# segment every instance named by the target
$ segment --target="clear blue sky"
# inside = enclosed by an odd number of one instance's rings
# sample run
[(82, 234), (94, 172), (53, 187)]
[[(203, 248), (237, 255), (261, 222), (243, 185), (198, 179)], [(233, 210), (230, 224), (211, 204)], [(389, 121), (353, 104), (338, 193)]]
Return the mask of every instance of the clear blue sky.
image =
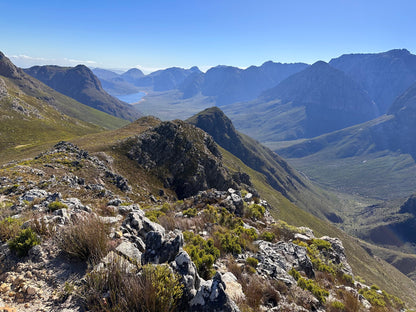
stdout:
[(416, 53), (416, 1), (357, 0), (202, 0), (162, 0), (126, 1), (120, 0), (46, 1), (0, 0), (0, 50), (12, 59), (19, 66), (26, 67), (35, 64), (75, 65), (80, 62), (92, 67), (113, 68), (126, 68), (137, 67), (147, 70), (177, 66), (186, 68), (196, 65), (203, 69), (220, 64), (244, 67), (251, 65), (259, 65), (268, 60), (284, 62), (303, 62), (312, 63), (318, 60), (327, 61), (344, 53), (379, 52), (397, 48), (405, 48)]

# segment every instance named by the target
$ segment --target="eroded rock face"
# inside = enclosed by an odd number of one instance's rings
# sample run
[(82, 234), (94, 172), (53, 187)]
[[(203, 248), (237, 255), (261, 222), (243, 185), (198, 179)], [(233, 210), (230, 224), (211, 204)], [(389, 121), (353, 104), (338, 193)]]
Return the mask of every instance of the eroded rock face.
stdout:
[(345, 254), (345, 250), (341, 241), (339, 238), (334, 238), (326, 236), (320, 238), (331, 243), (331, 249), (327, 251), (323, 251), (326, 257), (327, 257), (331, 260), (333, 264), (341, 266), (341, 270), (345, 273), (350, 275), (353, 276), (352, 270), (348, 262)]
[(256, 255), (256, 257), (259, 261), (257, 268), (257, 272), (262, 275), (274, 278), (282, 281), (289, 285), (295, 284), (295, 279), (287, 273), (292, 267), (299, 271), (303, 271), (309, 278), (314, 278), (314, 273), (312, 263), (307, 255), (306, 248), (292, 243), (283, 242), (283, 241), (276, 243), (272, 243), (264, 241), (258, 241), (258, 246), (259, 250)]
[(133, 139), (129, 139), (124, 143), (130, 147), (127, 156), (135, 160), (144, 168), (152, 171), (162, 179), (165, 186), (174, 190), (180, 199), (197, 194), (199, 191), (211, 188), (215, 188), (219, 190), (225, 190), (236, 185), (228, 171), (222, 166), (221, 155), (212, 137), (203, 131), (193, 126), (181, 121), (176, 121), (172, 122), (165, 122)]
[(184, 243), (183, 233), (178, 230), (176, 230), (168, 233), (165, 237), (161, 232), (154, 232), (156, 231), (149, 232), (146, 236), (146, 250), (143, 255), (142, 262), (143, 264), (150, 263), (158, 264), (173, 261)]

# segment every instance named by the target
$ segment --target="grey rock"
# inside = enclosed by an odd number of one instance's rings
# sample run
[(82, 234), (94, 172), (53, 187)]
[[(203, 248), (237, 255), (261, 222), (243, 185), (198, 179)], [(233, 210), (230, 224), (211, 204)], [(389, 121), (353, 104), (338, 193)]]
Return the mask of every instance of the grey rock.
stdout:
[(44, 190), (38, 189), (32, 189), (28, 191), (21, 197), (22, 202), (23, 200), (31, 202), (35, 200), (36, 199), (43, 199), (47, 197), (48, 196), (48, 192)]
[(343, 246), (342, 241), (338, 238), (333, 238), (326, 236), (320, 238), (331, 243), (331, 250), (323, 250), (324, 255), (330, 259), (335, 265), (340, 265), (343, 272), (352, 276), (353, 276), (352, 270), (347, 260), (344, 247)]
[(136, 262), (140, 264), (141, 262), (142, 253), (140, 251), (134, 244), (128, 241), (124, 241), (116, 248), (116, 252), (121, 255), (132, 261)]
[(295, 283), (295, 279), (287, 273), (292, 267), (299, 271), (303, 271), (309, 278), (314, 278), (314, 273), (312, 263), (307, 255), (306, 248), (292, 243), (283, 242), (273, 243), (262, 241), (256, 241), (259, 249), (255, 257), (260, 261), (256, 269), (259, 274), (281, 280), (290, 285)]
[(178, 230), (168, 233), (164, 238), (162, 232), (156, 232), (150, 231), (146, 236), (146, 249), (142, 259), (142, 263), (153, 263), (157, 264), (162, 263), (169, 262), (173, 261), (179, 252), (184, 243), (183, 234)]
[(115, 198), (113, 199), (109, 201), (108, 200), (107, 206), (119, 206), (122, 202), (120, 198)]
[(238, 307), (232, 299), (226, 294), (225, 290), (226, 286), (222, 278), (221, 273), (217, 272), (213, 279), (209, 281), (202, 281), (199, 289), (197, 293), (194, 298), (190, 302), (189, 311), (194, 312), (235, 312), (240, 311)]

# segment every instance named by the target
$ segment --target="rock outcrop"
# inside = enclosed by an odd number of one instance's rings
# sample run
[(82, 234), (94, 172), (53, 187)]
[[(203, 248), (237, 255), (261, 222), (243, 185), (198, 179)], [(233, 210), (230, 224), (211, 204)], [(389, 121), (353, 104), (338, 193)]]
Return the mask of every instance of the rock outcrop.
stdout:
[(181, 121), (176, 121), (172, 122), (164, 122), (154, 128), (149, 130), (135, 138), (126, 140), (123, 144), (129, 147), (127, 155), (145, 169), (150, 170), (163, 180), (164, 186), (168, 188), (172, 188), (180, 199), (197, 194), (199, 191), (211, 188), (215, 188), (219, 190), (225, 190), (236, 185), (228, 171), (222, 164), (221, 159), (221, 155), (212, 137), (207, 134), (203, 131), (193, 126)]

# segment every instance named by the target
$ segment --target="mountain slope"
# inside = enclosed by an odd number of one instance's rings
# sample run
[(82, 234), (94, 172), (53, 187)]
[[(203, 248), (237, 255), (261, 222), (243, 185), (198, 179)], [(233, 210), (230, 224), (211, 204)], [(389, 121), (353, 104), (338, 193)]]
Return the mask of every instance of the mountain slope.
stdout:
[[(362, 248), (357, 240), (347, 235), (332, 225), (315, 217), (296, 206), (269, 185), (264, 175), (248, 167), (240, 160), (222, 148), (218, 148), (222, 155), (222, 164), (232, 172), (240, 172), (248, 174), (254, 187), (258, 190), (262, 198), (266, 199), (272, 207), (271, 212), (275, 218), (282, 219), (292, 224), (311, 227), (315, 231), (315, 235), (328, 235), (338, 237), (342, 240), (346, 250), (348, 260), (356, 274), (365, 278), (367, 282), (374, 283), (396, 294), (405, 295), (412, 303), (415, 287), (409, 279), (383, 261), (375, 259)], [(104, 151), (113, 157), (112, 166), (121, 174), (127, 178), (130, 184), (140, 188), (141, 197), (145, 197), (149, 189), (156, 194), (166, 194), (158, 198), (171, 198), (172, 192), (164, 188), (163, 177), (164, 168), (160, 171), (139, 164), (138, 160), (129, 158), (128, 153), (136, 144), (138, 137), (146, 139), (150, 138), (155, 131), (169, 138), (180, 138), (192, 135), (193, 131), (189, 132), (190, 127), (182, 126), (179, 122), (166, 123), (161, 127), (161, 122), (154, 119), (145, 118), (139, 120), (124, 128), (109, 132), (94, 135), (78, 139), (76, 143), (86, 149), (98, 152)], [(204, 147), (203, 140), (199, 143), (185, 144), (179, 144), (178, 148), (182, 147), (195, 148), (202, 154), (208, 152)], [(151, 153), (151, 157), (146, 159), (149, 164), (160, 157), (159, 153)], [(117, 143), (123, 137), (130, 136), (136, 137), (125, 140), (126, 144)], [(166, 127), (170, 129), (174, 129), (175, 135), (170, 135), (171, 131), (160, 131)], [(169, 155), (165, 156), (170, 160), (174, 149), (168, 149)], [(181, 168), (180, 164), (171, 164), (166, 167), (171, 169), (175, 166)], [(150, 177), (152, 173), (158, 176), (157, 183)], [(184, 155), (192, 155), (185, 152)], [(167, 125), (177, 125), (172, 127)], [(169, 174), (166, 176), (171, 178)]]
[(288, 199), (305, 210), (323, 219), (327, 219), (337, 223), (341, 218), (336, 208), (338, 204), (335, 198), (314, 186), (291, 167), (286, 161), (266, 147), (249, 137), (236, 131), (233, 125), (226, 115), (218, 107), (213, 107), (203, 111), (187, 120), (189, 122), (209, 133), (219, 145), (237, 157), (249, 167), (263, 174), (270, 185)]
[(347, 54), (331, 60), (329, 64), (334, 67), (344, 72), (361, 86), (375, 102), (379, 109), (380, 115), (386, 113), (389, 107), (399, 95), (403, 93), (408, 88), (416, 81), (416, 55), (413, 55), (408, 51), (404, 49), (400, 50), (397, 49), (381, 53), (369, 54)]
[(25, 70), (26, 73), (46, 84), (57, 91), (75, 99), (84, 104), (117, 117), (132, 121), (139, 117), (140, 113), (135, 110), (129, 105), (111, 96), (104, 91), (98, 78), (94, 75), (90, 69), (83, 65), (79, 65), (75, 67), (43, 66), (35, 66)]
[[(79, 103), (53, 90), (26, 74), (11, 63), (4, 55), (0, 53), (0, 139), (0, 157), (2, 161), (13, 160), (17, 154), (39, 145), (43, 145), (48, 143), (96, 132), (104, 130), (99, 126), (119, 127), (125, 124), (123, 121)], [(81, 114), (84, 121), (74, 118)], [(69, 110), (65, 109), (69, 105)]]
[(374, 118), (376, 114), (376, 108), (363, 90), (355, 82), (340, 71), (323, 62), (318, 62), (304, 70), (291, 76), (280, 83), (275, 87), (262, 93), (255, 101), (244, 103), (239, 103), (224, 107), (226, 114), (230, 116), (237, 128), (261, 141), (272, 141), (289, 140), (312, 137)]

